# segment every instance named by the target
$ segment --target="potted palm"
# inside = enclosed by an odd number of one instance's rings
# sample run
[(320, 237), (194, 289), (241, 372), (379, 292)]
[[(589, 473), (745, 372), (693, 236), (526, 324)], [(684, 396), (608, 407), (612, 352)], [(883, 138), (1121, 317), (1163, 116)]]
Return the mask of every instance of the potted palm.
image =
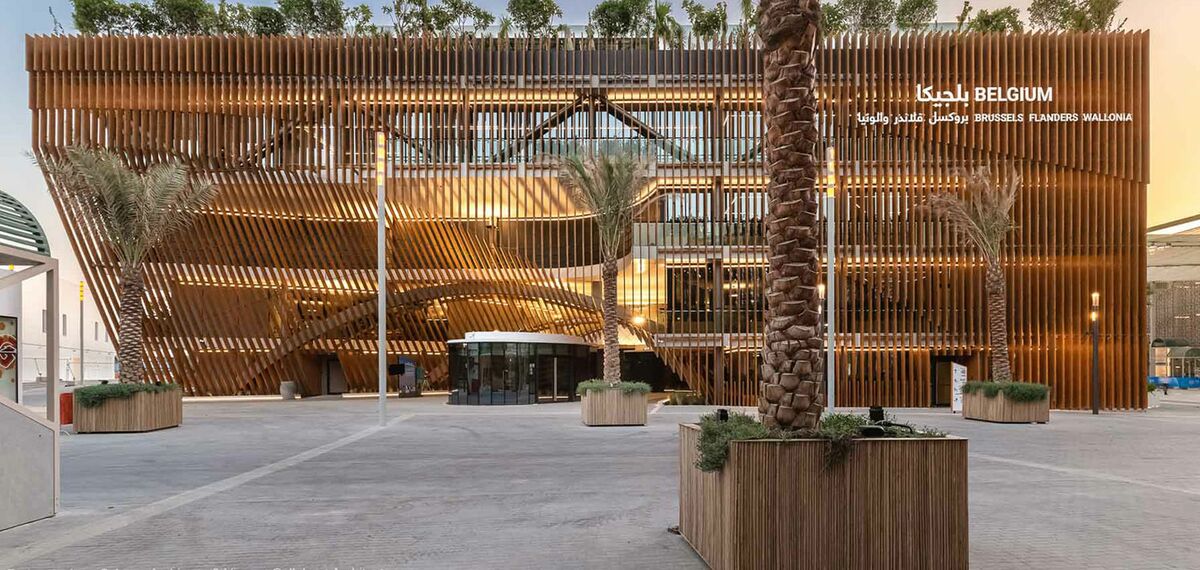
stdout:
[(763, 51), (768, 211), (765, 224), (769, 263), (766, 326), (757, 418), (723, 413), (680, 426), (680, 533), (712, 568), (966, 568), (968, 564), (967, 487), (967, 441), (877, 418), (824, 413), (823, 347), (817, 278), (820, 268), (815, 149), (819, 148), (815, 89), (820, 3), (816, 0), (761, 0), (756, 12)]
[(598, 228), (601, 253), (603, 364), (603, 376), (600, 382), (582, 383), (580, 391), (583, 421), (587, 425), (644, 425), (646, 421), (645, 409), (648, 386), (643, 391), (640, 386), (622, 384), (620, 374), (620, 355), (618, 339), (617, 283), (620, 260), (628, 253), (633, 216), (642, 201), (639, 197), (651, 180), (648, 164), (634, 148), (628, 147), (607, 149), (567, 156), (559, 160), (559, 181), (570, 193), (579, 206), (592, 214)]
[[(42, 162), (55, 190), (63, 194), (64, 201), (76, 204), (92, 223), (100, 228), (117, 263), (120, 287), (117, 342), (121, 384), (141, 385), (146, 382), (143, 354), (143, 299), (145, 291), (143, 264), (148, 255), (170, 236), (189, 226), (196, 212), (215, 198), (216, 188), (207, 181), (191, 177), (186, 167), (176, 160), (153, 165), (142, 171), (132, 169), (115, 154), (106, 150), (72, 147), (59, 155), (44, 158)], [(127, 430), (118, 425), (108, 425), (104, 431), (146, 431), (137, 426), (167, 427), (163, 422), (178, 426), (181, 416), (181, 389), (168, 383), (164, 389), (112, 386), (103, 388), (85, 414), (107, 414), (130, 418), (115, 408), (120, 404), (157, 407), (168, 406), (179, 413), (148, 411), (150, 415), (161, 415), (168, 419), (145, 423), (137, 422)], [(80, 396), (77, 390), (74, 414), (81, 413)]]
[(1046, 423), (1049, 418), (1049, 389), (1043, 384), (1014, 382), (1008, 348), (1007, 303), (1006, 284), (1002, 261), (1002, 247), (1007, 234), (1013, 229), (1012, 212), (1021, 182), (1020, 176), (1014, 173), (1005, 180), (993, 175), (989, 169), (981, 167), (963, 173), (965, 184), (964, 195), (947, 192), (931, 194), (924, 207), (948, 223), (956, 234), (973, 245), (985, 261), (985, 286), (989, 339), (989, 361), (993, 386), (982, 386), (978, 383), (969, 383), (964, 387), (963, 418), (1004, 423)]

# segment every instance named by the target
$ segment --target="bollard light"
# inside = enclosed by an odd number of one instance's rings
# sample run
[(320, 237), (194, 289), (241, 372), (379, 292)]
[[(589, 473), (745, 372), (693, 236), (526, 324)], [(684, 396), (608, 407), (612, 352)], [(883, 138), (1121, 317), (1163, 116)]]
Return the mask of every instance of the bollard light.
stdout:
[(885, 418), (885, 412), (883, 407), (879, 406), (873, 406), (869, 408), (869, 420), (874, 423), (882, 422)]
[(1091, 292), (1091, 301), (1092, 305), (1090, 314), (1092, 341), (1092, 415), (1099, 415), (1100, 399), (1099, 366), (1098, 356), (1099, 344), (1098, 326), (1100, 294), (1100, 292)]

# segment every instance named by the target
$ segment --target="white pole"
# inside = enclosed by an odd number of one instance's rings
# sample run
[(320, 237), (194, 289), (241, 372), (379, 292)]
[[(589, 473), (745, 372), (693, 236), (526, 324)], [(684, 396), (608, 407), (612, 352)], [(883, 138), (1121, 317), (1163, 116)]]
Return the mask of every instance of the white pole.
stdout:
[(77, 387), (82, 387), (84, 382), (85, 359), (84, 322), (84, 282), (80, 280), (79, 291), (79, 307), (80, 311), (79, 322), (80, 346), (79, 371), (77, 375)]
[(385, 202), (386, 186), (386, 134), (379, 131), (376, 136), (375, 154), (376, 158), (375, 173), (377, 196), (377, 247), (378, 305), (378, 419), (380, 427), (386, 424), (387, 373), (386, 304), (387, 289), (386, 284), (386, 206)]
[(59, 276), (57, 260), (49, 260), (50, 268), (46, 273), (46, 312), (47, 316), (46, 339), (47, 366), (46, 371), (46, 414), (47, 420), (58, 425), (60, 419), (58, 413), (59, 406), (58, 395), (60, 345), (59, 318)]
[(827, 386), (827, 409), (831, 411), (835, 410), (835, 360), (836, 338), (835, 315), (836, 315), (835, 252), (836, 235), (835, 231), (836, 211), (835, 195), (837, 188), (836, 151), (833, 146), (826, 149), (827, 164), (826, 203), (827, 265), (826, 286), (827, 352), (825, 365)]

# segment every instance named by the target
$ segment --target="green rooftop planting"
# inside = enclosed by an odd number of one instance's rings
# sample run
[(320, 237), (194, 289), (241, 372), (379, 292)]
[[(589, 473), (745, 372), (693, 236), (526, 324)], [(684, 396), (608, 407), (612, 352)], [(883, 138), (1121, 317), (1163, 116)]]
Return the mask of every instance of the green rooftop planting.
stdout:
[(120, 383), (114, 384), (103, 384), (79, 388), (74, 391), (74, 399), (84, 408), (94, 408), (99, 406), (109, 399), (129, 399), (139, 392), (158, 393), (179, 389), (178, 384)]
[(975, 381), (964, 384), (963, 392), (967, 394), (974, 394), (981, 391), (986, 397), (991, 398), (1002, 392), (1010, 400), (1016, 402), (1036, 402), (1046, 400), (1049, 395), (1049, 387), (1041, 384), (1018, 382), (996, 382)]
[[(372, 5), (358, 0), (122, 0), (71, 0), (74, 29), (87, 35), (230, 36), (324, 36), (479, 37), (489, 35), (492, 23), (500, 23), (495, 36), (504, 39), (515, 33), (531, 38), (570, 37), (571, 29), (557, 0), (508, 0), (505, 12), (494, 14), (471, 0), (384, 0), (380, 12), (389, 22), (378, 22)], [(653, 37), (669, 46), (681, 45), (686, 35), (705, 40), (734, 38), (744, 42), (757, 35), (756, 4), (743, 2), (739, 20), (731, 22), (724, 2), (681, 0), (680, 8), (687, 18), (690, 28), (677, 21), (671, 0), (598, 0), (582, 20), (578, 5), (570, 17), (571, 23), (586, 24), (586, 34), (597, 37)], [(937, 0), (827, 0), (822, 6), (821, 29), (828, 34), (928, 30), (937, 18)], [(1063, 6), (1063, 0), (1034, 0), (1029, 9), (1029, 26), (1040, 30), (1096, 32), (1121, 30), (1125, 21), (1114, 18), (1121, 0), (1081, 0)], [(967, 2), (957, 19), (959, 32), (1002, 33), (1022, 32), (1026, 26), (1020, 11), (1013, 7), (977, 11)], [(61, 24), (55, 19), (55, 30), (61, 31)]]
[(576, 388), (577, 395), (583, 396), (590, 390), (598, 392), (610, 390), (619, 390), (625, 394), (648, 394), (651, 390), (650, 385), (644, 382), (619, 382), (611, 384), (602, 380), (588, 380), (579, 383)]

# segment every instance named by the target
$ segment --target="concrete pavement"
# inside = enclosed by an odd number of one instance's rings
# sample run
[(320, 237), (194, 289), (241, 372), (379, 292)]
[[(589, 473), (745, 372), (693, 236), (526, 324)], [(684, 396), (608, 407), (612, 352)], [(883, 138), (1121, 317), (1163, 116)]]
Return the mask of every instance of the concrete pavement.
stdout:
[[(187, 403), (183, 427), (149, 434), (64, 436), (63, 444), (63, 513), (55, 518), (0, 533), (0, 568), (565, 568), (703, 568), (702, 562), (667, 527), (677, 522), (676, 423), (693, 420), (706, 408), (666, 406), (651, 415), (646, 428), (586, 428), (580, 425), (578, 404), (486, 408), (445, 406), (443, 397), (388, 402), (392, 424), (376, 428), (374, 400)], [(1200, 406), (1169, 403), (1152, 412), (1111, 414), (1054, 413), (1050, 425), (1006, 426), (966, 421), (942, 411), (901, 410), (900, 420), (933, 426), (970, 438), (972, 566), (978, 568), (1194, 568), (1200, 565), (1200, 549), (1186, 539), (1200, 518)]]

